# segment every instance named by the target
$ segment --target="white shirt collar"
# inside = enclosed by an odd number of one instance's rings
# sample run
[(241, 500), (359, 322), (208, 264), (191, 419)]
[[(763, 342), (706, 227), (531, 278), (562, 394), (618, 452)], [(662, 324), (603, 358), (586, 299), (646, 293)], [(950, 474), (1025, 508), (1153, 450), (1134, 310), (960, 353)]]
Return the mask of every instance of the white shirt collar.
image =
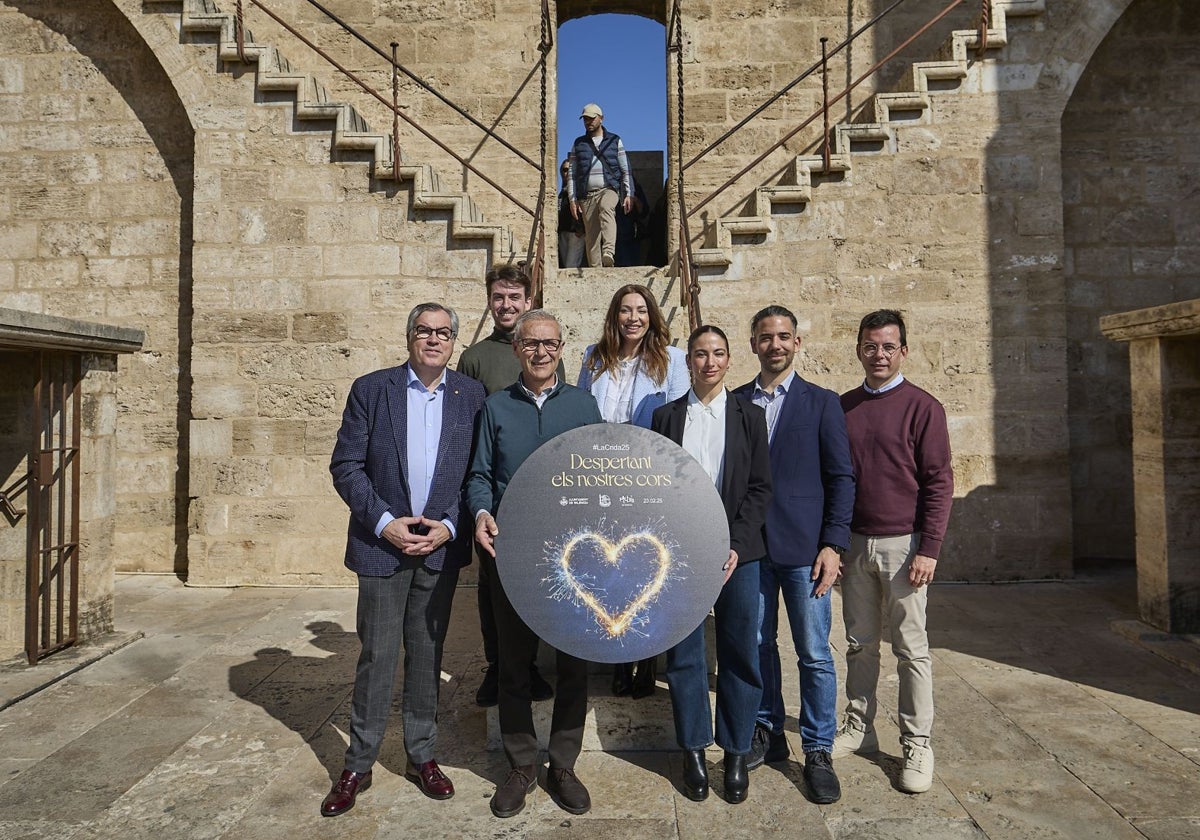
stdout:
[(875, 395), (887, 392), (899, 386), (904, 380), (903, 374), (898, 372), (895, 378), (889, 382), (885, 384), (882, 388), (874, 389), (867, 385), (865, 379), (863, 385), (864, 390), (870, 394)]
[(726, 389), (722, 388), (707, 405), (701, 402), (692, 389), (689, 389), (688, 396), (688, 410), (691, 411), (695, 410), (702, 411), (706, 410), (714, 416), (719, 417), (723, 416), (727, 402), (727, 393)]

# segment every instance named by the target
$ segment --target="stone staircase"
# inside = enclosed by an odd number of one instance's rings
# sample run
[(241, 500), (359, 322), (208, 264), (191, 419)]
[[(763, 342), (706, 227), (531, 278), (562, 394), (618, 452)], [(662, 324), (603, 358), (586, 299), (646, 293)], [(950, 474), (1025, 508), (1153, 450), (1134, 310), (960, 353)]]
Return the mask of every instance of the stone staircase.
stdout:
[[(828, 171), (821, 155), (798, 156), (789, 163), (780, 183), (758, 187), (751, 196), (743, 215), (716, 220), (707, 227), (703, 246), (694, 250), (694, 261), (698, 269), (719, 274), (732, 264), (735, 238), (758, 237), (764, 242), (774, 231), (772, 217), (774, 205), (805, 205), (813, 200), (814, 177), (823, 178), (851, 173), (855, 155), (893, 153), (897, 150), (896, 127), (931, 123), (931, 101), (939, 83), (958, 83), (967, 78), (974, 54), (980, 49), (978, 30), (955, 30), (949, 37), (934, 60), (912, 63), (896, 86), (901, 90), (874, 94), (856, 121), (834, 125), (831, 141), (832, 152)], [(986, 50), (996, 50), (1008, 44), (1007, 17), (1039, 15), (1045, 10), (1045, 0), (992, 0)]]
[(296, 120), (334, 122), (332, 150), (369, 153), (372, 159), (372, 175), (377, 179), (411, 183), (414, 210), (450, 211), (450, 234), (454, 239), (481, 242), (491, 248), (493, 262), (505, 262), (525, 253), (509, 227), (487, 221), (469, 194), (444, 188), (440, 175), (428, 164), (404, 162), (402, 152), (399, 167), (393, 162), (391, 134), (374, 131), (362, 116), (350, 103), (331, 101), (325, 88), (311, 75), (294, 69), (285, 57), (271, 45), (255, 43), (249, 31), (245, 31), (243, 49), (239, 54), (233, 13), (221, 11), (213, 0), (183, 0), (180, 24), (184, 33), (211, 33), (217, 36), (218, 59), (225, 65), (241, 62), (244, 53), (246, 63), (255, 65), (255, 82), (258, 91), (286, 92), (294, 95)]

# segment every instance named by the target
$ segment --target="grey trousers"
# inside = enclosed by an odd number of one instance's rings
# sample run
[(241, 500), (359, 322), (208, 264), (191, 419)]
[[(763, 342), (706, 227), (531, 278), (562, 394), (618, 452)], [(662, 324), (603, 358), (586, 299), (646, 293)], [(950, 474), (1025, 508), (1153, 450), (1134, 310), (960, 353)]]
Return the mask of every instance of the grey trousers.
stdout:
[(345, 760), (345, 769), (359, 773), (368, 771), (377, 760), (390, 713), (401, 644), (404, 648), (404, 681), (402, 695), (403, 737), (408, 758), (416, 765), (433, 759), (436, 736), (436, 718), (443, 647), (459, 570), (434, 572), (422, 567), (400, 570), (388, 577), (359, 577), (357, 631), (362, 647), (356, 670), (350, 725), (350, 741)]

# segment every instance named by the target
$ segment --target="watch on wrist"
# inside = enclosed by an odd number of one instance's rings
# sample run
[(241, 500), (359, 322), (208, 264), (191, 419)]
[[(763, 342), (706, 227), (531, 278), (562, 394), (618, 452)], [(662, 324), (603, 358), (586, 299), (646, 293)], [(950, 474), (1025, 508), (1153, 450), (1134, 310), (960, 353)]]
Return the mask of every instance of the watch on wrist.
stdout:
[(821, 543), (819, 547), (822, 548), (830, 548), (841, 557), (844, 557), (847, 552), (846, 548), (830, 543)]

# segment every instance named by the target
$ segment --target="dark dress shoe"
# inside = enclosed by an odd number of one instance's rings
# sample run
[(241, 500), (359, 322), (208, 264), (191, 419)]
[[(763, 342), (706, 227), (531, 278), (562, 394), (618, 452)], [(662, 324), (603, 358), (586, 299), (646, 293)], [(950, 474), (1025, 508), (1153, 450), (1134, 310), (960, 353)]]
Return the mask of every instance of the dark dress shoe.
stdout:
[(656, 670), (657, 658), (652, 657), (639, 661), (632, 686), (632, 697), (638, 699), (648, 697), (654, 694), (656, 689)]
[(486, 708), (498, 705), (498, 668), (494, 664), (488, 666), (485, 670), (484, 676), (475, 696), (475, 701), (478, 706)]
[(590, 810), (591, 804), (590, 795), (587, 789), (571, 769), (561, 769), (551, 768), (547, 778), (547, 789), (555, 803), (564, 810), (572, 814), (579, 815), (586, 813)]
[(743, 755), (736, 755), (726, 752), (724, 756), (724, 787), (727, 801), (733, 804), (741, 803), (746, 799), (749, 785), (749, 775), (747, 767), (747, 757)]
[(775, 763), (787, 760), (790, 755), (790, 750), (785, 733), (773, 733), (768, 725), (756, 723), (752, 738), (751, 749), (747, 757), (747, 770), (753, 770), (765, 763)]
[(523, 810), (527, 795), (537, 785), (537, 765), (513, 767), (505, 782), (498, 787), (490, 803), (490, 808), (496, 817), (505, 818), (514, 816)]
[(530, 689), (532, 701), (542, 701), (551, 699), (554, 695), (554, 689), (542, 676), (535, 665), (531, 668), (530, 675)]
[(823, 750), (806, 753), (803, 775), (809, 790), (811, 800), (818, 804), (829, 804), (837, 801), (841, 796), (840, 783), (832, 765), (831, 753)]
[(369, 788), (372, 780), (372, 772), (368, 770), (364, 773), (355, 773), (344, 769), (338, 780), (334, 783), (330, 792), (323, 801), (320, 809), (322, 815), (327, 817), (336, 816), (352, 808), (358, 793)]
[(627, 696), (631, 694), (633, 690), (633, 663), (616, 663), (613, 668), (613, 672), (611, 689), (614, 697)]
[(709, 784), (707, 766), (704, 750), (689, 750), (684, 752), (683, 761), (683, 784), (685, 796), (694, 801), (704, 801), (709, 796)]
[(405, 773), (406, 778), (416, 783), (427, 797), (437, 800), (450, 799), (454, 794), (454, 787), (451, 781), (440, 769), (435, 760), (431, 760), (418, 765), (408, 762)]

